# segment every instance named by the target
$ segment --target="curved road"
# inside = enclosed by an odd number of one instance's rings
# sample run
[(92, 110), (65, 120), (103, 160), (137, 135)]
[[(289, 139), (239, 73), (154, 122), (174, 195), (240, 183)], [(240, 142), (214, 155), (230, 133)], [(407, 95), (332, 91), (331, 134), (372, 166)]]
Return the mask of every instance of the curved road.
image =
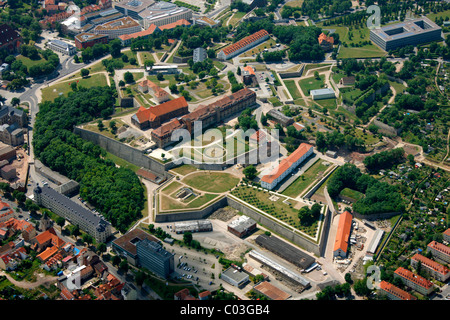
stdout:
[(35, 282), (21, 281), (17, 281), (8, 274), (3, 271), (0, 271), (0, 275), (2, 275), (6, 276), (9, 281), (14, 285), (21, 288), (26, 289), (34, 289), (40, 286), (41, 285), (48, 283), (52, 283), (56, 281), (58, 277), (54, 276), (52, 277), (46, 276), (40, 277), (38, 274), (37, 279), (37, 281)]

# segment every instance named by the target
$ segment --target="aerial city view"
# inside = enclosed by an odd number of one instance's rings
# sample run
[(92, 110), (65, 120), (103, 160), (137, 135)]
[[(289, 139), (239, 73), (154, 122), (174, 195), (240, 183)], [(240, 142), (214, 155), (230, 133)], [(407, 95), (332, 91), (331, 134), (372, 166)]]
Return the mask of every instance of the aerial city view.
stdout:
[(450, 1), (444, 0), (71, 0), (0, 0), (0, 300), (82, 300), (175, 301), (174, 314), (213, 316), (213, 309), (197, 307), (227, 301), (229, 308), (214, 311), (232, 315), (253, 314), (270, 315), (271, 301), (300, 301), (450, 300)]

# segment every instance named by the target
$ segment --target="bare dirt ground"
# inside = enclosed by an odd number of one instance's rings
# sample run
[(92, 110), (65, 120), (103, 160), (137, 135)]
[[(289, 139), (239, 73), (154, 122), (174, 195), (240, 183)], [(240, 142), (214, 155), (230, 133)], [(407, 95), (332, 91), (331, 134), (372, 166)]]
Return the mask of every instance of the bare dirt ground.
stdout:
[(24, 149), (19, 148), (17, 149), (16, 150), (17, 156), (15, 160), (14, 160), (9, 164), (12, 166), (16, 169), (16, 176), (13, 180), (8, 181), (2, 178), (0, 178), (0, 182), (21, 182), (25, 185), (28, 166), (28, 156)]

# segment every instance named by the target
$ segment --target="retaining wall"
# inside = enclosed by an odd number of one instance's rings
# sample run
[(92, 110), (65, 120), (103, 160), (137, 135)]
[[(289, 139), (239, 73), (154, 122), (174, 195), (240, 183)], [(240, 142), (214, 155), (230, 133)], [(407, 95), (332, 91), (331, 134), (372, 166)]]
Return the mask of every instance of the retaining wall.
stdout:
[(97, 133), (77, 127), (75, 127), (73, 132), (79, 135), (85, 140), (88, 140), (104, 149), (112, 154), (125, 160), (137, 166), (147, 169), (167, 178), (170, 175), (167, 171), (171, 169), (174, 165), (171, 163), (163, 164), (145, 155), (143, 151), (139, 150), (115, 140)]

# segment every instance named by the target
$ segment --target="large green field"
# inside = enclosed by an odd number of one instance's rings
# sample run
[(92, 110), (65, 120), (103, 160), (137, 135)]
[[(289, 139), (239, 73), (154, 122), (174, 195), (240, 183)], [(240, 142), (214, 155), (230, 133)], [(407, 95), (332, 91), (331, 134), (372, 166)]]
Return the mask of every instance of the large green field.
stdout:
[(325, 84), (324, 79), (325, 81), (325, 75), (320, 75), (319, 78), (321, 79), (317, 79), (314, 77), (310, 77), (300, 80), (299, 79), (299, 84), (303, 92), (306, 96), (309, 96), (311, 90), (319, 89), (323, 88)]
[(162, 211), (182, 209), (189, 209), (198, 208), (202, 206), (210, 201), (219, 197), (220, 195), (208, 193), (199, 194), (199, 192), (194, 190), (195, 196), (193, 195), (183, 201), (176, 198), (177, 193), (184, 185), (176, 181), (174, 181), (160, 191), (160, 208)]
[(294, 81), (295, 80), (284, 80), (285, 85), (290, 93), (292, 97), (294, 100), (298, 99), (302, 99), (302, 96), (298, 90), (296, 85)]
[[(369, 30), (368, 28), (363, 28), (350, 30), (347, 26), (333, 26), (325, 27), (327, 29), (334, 29), (335, 33), (339, 34), (341, 44), (337, 58), (370, 58), (381, 57), (387, 55), (384, 51), (372, 43), (368, 44), (362, 44), (366, 41), (370, 41)], [(321, 23), (319, 23), (318, 26), (323, 27)]]
[(323, 164), (324, 160), (318, 159), (306, 172), (299, 177), (287, 188), (281, 194), (294, 198), (301, 194), (306, 188), (318, 178), (322, 176), (322, 174), (330, 167)]
[(41, 57), (40, 59), (33, 60), (27, 57), (20, 55), (19, 54), (16, 58), (16, 60), (20, 60), (28, 69), (33, 66), (44, 62), (46, 61), (45, 59)]
[(107, 86), (107, 80), (105, 74), (94, 74), (82, 79), (74, 79), (69, 81), (61, 82), (46, 88), (42, 89), (42, 101), (52, 101), (59, 96), (66, 95), (70, 92), (72, 92), (71, 83), (77, 81), (78, 81), (77, 87), (83, 87), (87, 88), (95, 86)]
[(182, 182), (196, 189), (207, 192), (220, 193), (226, 192), (236, 186), (240, 180), (239, 178), (233, 175), (227, 173), (219, 172), (215, 172), (205, 171), (191, 174), (183, 178)]

